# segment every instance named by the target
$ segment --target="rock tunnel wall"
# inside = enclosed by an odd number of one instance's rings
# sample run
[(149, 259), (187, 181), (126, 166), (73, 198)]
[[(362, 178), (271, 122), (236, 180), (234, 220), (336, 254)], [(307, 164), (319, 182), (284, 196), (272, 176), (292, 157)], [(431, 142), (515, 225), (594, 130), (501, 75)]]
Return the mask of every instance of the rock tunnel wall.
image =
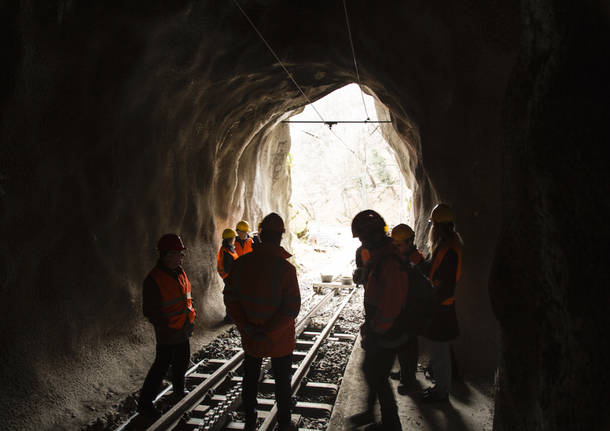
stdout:
[(610, 343), (605, 333), (610, 321), (607, 307), (610, 303), (608, 261), (610, 230), (606, 219), (610, 206), (608, 191), (610, 176), (606, 157), (601, 155), (610, 141), (610, 111), (607, 106), (610, 95), (610, 8), (609, 4), (542, 1), (528, 1), (523, 4), (520, 55), (509, 84), (505, 106), (503, 178), (503, 227), (496, 250), (490, 284), (493, 308), (502, 328), (502, 350), (498, 381), (494, 430), (567, 430), (610, 429), (610, 414), (606, 408), (599, 408), (599, 400), (607, 399), (608, 363)]
[[(202, 322), (209, 323), (222, 316), (220, 285), (213, 266), (220, 230), (244, 216), (254, 223), (270, 209), (286, 214), (289, 196), (288, 131), (279, 121), (307, 103), (232, 2), (136, 2), (126, 6), (72, 2), (36, 4), (23, 1), (3, 5), (1, 17), (10, 36), (2, 42), (11, 64), (2, 70), (2, 140), (0, 170), (2, 320), (0, 379), (3, 429), (40, 429), (97, 415), (83, 410), (83, 401), (104, 398), (106, 388), (125, 393), (136, 389), (152, 359), (153, 338), (140, 310), (140, 283), (155, 260), (155, 241), (163, 232), (181, 232), (189, 248), (186, 266)], [(565, 427), (591, 416), (590, 408), (566, 418), (561, 415), (566, 390), (584, 392), (578, 372), (601, 363), (590, 351), (595, 345), (595, 326), (608, 323), (601, 309), (586, 317), (587, 305), (578, 299), (578, 308), (566, 308), (567, 302), (585, 295), (607, 305), (607, 293), (583, 289), (575, 279), (584, 267), (591, 287), (604, 262), (594, 266), (559, 240), (572, 220), (601, 220), (591, 216), (590, 197), (604, 202), (601, 190), (588, 186), (587, 174), (598, 184), (608, 184), (607, 171), (599, 168), (600, 159), (572, 144), (585, 138), (595, 150), (608, 142), (603, 92), (583, 96), (577, 91), (586, 74), (575, 65), (580, 61), (592, 67), (607, 38), (607, 9), (587, 3), (582, 9), (559, 2), (523, 2), (523, 10), (500, 2), (448, 2), (433, 4), (423, 1), (389, 2), (372, 8), (367, 1), (348, 1), (361, 82), (391, 112), (393, 129), (384, 132), (400, 156), (403, 171), (416, 188), (417, 240), (424, 241), (428, 212), (439, 198), (454, 204), (466, 248), (457, 308), (463, 333), (455, 348), (464, 373), (490, 377), (502, 353), (495, 428), (508, 430), (523, 412), (534, 430), (563, 422)], [(242, 5), (312, 101), (355, 80), (341, 2), (244, 1)], [(582, 224), (565, 237), (591, 256), (597, 243)], [(490, 307), (487, 284), (494, 249), (496, 254), (491, 293), (499, 327)], [(553, 253), (519, 254), (530, 249), (529, 238), (547, 246)], [(570, 215), (563, 214), (558, 190), (569, 190)], [(588, 88), (601, 84), (609, 69), (604, 62)], [(548, 393), (555, 371), (560, 373), (560, 389)], [(577, 50), (591, 35), (597, 42), (588, 51)], [(566, 357), (558, 369), (550, 366), (558, 352)], [(576, 113), (558, 102), (588, 108)], [(196, 331), (195, 346), (205, 330), (202, 324)], [(568, 164), (567, 154), (575, 154), (579, 164)], [(596, 24), (589, 30), (578, 20), (590, 20)], [(587, 373), (585, 384), (594, 384), (593, 374)], [(528, 218), (534, 201), (536, 218)], [(540, 301), (548, 293), (555, 302)], [(564, 168), (577, 176), (568, 179)]]

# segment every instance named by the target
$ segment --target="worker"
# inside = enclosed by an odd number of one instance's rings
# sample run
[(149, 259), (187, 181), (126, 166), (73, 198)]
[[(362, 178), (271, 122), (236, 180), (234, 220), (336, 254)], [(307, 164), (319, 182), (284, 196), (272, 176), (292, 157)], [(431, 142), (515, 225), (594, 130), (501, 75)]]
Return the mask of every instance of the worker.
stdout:
[(437, 384), (422, 393), (422, 399), (426, 401), (433, 401), (448, 402), (449, 393), (451, 389), (452, 373), (450, 346), (449, 342), (459, 336), (459, 330), (455, 307), (455, 295), (456, 285), (460, 278), (463, 242), (459, 233), (455, 230), (453, 210), (449, 205), (442, 203), (435, 206), (431, 213), (430, 219), (431, 227), (429, 234), (428, 245), (430, 253), (429, 266), (429, 279), (435, 287), (437, 303), (433, 311), (432, 321), (427, 330), (425, 335), (430, 341), (430, 366)]
[[(225, 228), (222, 233), (222, 243), (217, 255), (217, 271), (226, 286), (227, 279), (234, 263), (239, 257), (234, 247), (236, 232), (230, 228)], [(227, 309), (223, 321), (226, 323), (232, 323), (233, 321)]]
[(391, 240), (386, 234), (387, 228), (384, 219), (374, 210), (366, 210), (357, 214), (352, 221), (352, 235), (359, 238), (363, 247), (369, 251), (369, 273), (365, 283), (364, 298), (365, 321), (361, 328), (362, 345), (365, 352), (362, 368), (369, 392), (366, 410), (349, 418), (352, 425), (362, 425), (374, 422), (374, 401), (378, 399), (381, 412), (381, 423), (374, 423), (366, 428), (372, 430), (402, 430), (393, 391), (388, 379), (399, 346), (405, 342), (407, 335), (396, 330), (396, 321), (406, 302), (408, 286), (408, 275), (399, 260), (398, 253)]
[(260, 223), (261, 225), (260, 221), (258, 224), (257, 231), (252, 233), (252, 238), (253, 242), (252, 246), (253, 248), (257, 246), (257, 244), (259, 244), (261, 243), (259, 235), (260, 231)]
[(156, 354), (155, 359), (146, 377), (140, 393), (138, 411), (145, 416), (156, 418), (161, 415), (152, 402), (158, 394), (162, 380), (171, 365), (172, 369), (172, 396), (176, 402), (187, 394), (184, 384), (184, 378), (190, 359), (190, 351), (189, 338), (192, 334), (196, 313), (193, 307), (191, 293), (191, 286), (182, 264), (186, 248), (178, 234), (165, 234), (158, 241), (159, 260), (143, 282), (143, 311), (145, 316), (153, 325), (156, 338)]
[(251, 252), (253, 249), (253, 239), (249, 235), (250, 227), (248, 221), (242, 220), (237, 223), (236, 228), (237, 237), (235, 238), (235, 242), (234, 244), (236, 253), (240, 257), (247, 253)]
[(272, 369), (275, 380), (275, 397), (278, 407), (278, 430), (291, 430), (296, 428), (291, 422), (291, 387), (292, 353), (295, 347), (295, 320), (300, 310), (301, 300), (295, 267), (286, 260), (291, 256), (280, 244), (285, 229), (283, 219), (277, 213), (271, 213), (262, 220), (260, 227), (261, 244), (254, 248), (253, 252), (245, 255), (236, 261), (224, 291), (224, 301), (241, 335), (242, 345), (245, 352), (243, 388), (242, 396), (246, 430), (256, 430), (258, 381), (263, 357), (271, 357)]
[[(417, 387), (415, 374), (417, 370), (418, 350), (418, 339), (416, 334), (411, 334), (406, 343), (398, 350), (398, 358), (400, 366), (400, 371), (396, 373), (391, 373), (390, 377), (400, 381), (397, 390), (399, 394), (404, 395), (413, 392)], [(424, 256), (417, 248), (414, 243), (414, 238), (415, 234), (412, 228), (406, 224), (400, 223), (392, 229), (391, 236), (394, 246), (397, 248), (400, 258), (404, 265), (418, 265), (424, 261)]]

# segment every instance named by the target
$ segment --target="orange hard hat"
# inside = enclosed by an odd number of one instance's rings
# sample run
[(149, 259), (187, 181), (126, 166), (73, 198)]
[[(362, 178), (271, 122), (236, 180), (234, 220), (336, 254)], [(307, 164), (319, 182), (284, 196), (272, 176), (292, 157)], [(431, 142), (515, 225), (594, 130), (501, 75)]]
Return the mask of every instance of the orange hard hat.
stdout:
[(185, 250), (186, 248), (180, 236), (176, 234), (165, 234), (159, 239), (157, 247), (159, 251), (164, 252), (174, 250), (178, 251)]

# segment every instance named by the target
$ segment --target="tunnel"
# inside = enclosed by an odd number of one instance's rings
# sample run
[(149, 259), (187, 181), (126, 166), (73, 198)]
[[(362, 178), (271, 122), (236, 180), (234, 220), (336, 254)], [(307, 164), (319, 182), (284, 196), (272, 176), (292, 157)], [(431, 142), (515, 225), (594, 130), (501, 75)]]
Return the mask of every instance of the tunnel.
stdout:
[[(609, 173), (605, 151), (609, 142), (610, 8), (606, 2), (530, 1), (513, 2), (427, 1), (410, 0), (398, 2), (237, 0), (157, 2), (7, 2), (2, 5), (4, 67), (1, 82), (2, 141), (0, 152), (0, 278), (3, 292), (0, 345), (1, 429), (74, 429), (97, 414), (82, 408), (84, 400), (103, 403), (105, 393), (128, 394), (138, 389), (154, 351), (154, 337), (141, 311), (142, 281), (156, 260), (156, 240), (166, 232), (180, 232), (189, 249), (186, 264), (200, 321), (192, 345), (201, 347), (210, 341), (208, 328), (223, 315), (222, 288), (214, 266), (221, 230), (240, 219), (258, 220), (271, 211), (287, 215), (290, 196), (290, 135), (286, 121), (305, 106), (352, 82), (376, 99), (376, 110), (392, 121), (381, 128), (414, 195), (416, 240), (425, 243), (430, 211), (440, 201), (452, 204), (466, 248), (456, 304), (462, 333), (453, 348), (463, 374), (495, 382), (494, 431), (609, 429), (610, 415), (598, 406), (607, 400), (608, 312)], [(353, 47), (345, 26), (347, 10)]]

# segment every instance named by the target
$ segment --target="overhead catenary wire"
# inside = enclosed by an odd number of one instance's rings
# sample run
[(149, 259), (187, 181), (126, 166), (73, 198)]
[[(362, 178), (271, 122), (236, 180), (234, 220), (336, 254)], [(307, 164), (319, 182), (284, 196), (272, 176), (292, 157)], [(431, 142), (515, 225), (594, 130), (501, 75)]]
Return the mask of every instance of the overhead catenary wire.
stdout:
[(360, 123), (365, 124), (372, 123), (376, 124), (377, 123), (392, 123), (392, 120), (329, 120), (325, 121), (311, 120), (282, 120), (281, 123), (322, 123), (334, 125), (339, 123), (343, 124), (344, 123)]
[(301, 94), (307, 101), (312, 107), (320, 119), (324, 122), (322, 115), (318, 112), (313, 103), (309, 98), (304, 92), (292, 75), (287, 69), (283, 63), (270, 45), (266, 40), (258, 29), (253, 22), (242, 8), (237, 0), (233, 0), (235, 4), (260, 38), (267, 47), (272, 54), (290, 79)]
[[(305, 93), (270, 45), (242, 7), (237, 0), (233, 0), (236, 6), (265, 45), (297, 89), (312, 108), (320, 119), (320, 122), (328, 126), (331, 134), (336, 137), (339, 142), (350, 151), (354, 153), (340, 136), (339, 136), (332, 130), (332, 126), (339, 122), (337, 121), (329, 122), (324, 119), (311, 100)], [(352, 43), (352, 52), (358, 81), (360, 81), (353, 47)], [(364, 106), (367, 117), (366, 122), (370, 122), (366, 108), (366, 104)], [(364, 97), (361, 89), (361, 95), (363, 103), (364, 103)], [(347, 19), (347, 10), (345, 7), (346, 17)], [(351, 31), (349, 34), (351, 44)], [(349, 31), (349, 21), (348, 23), (348, 33)]]
[(371, 118), (370, 117), (367, 110), (363, 92), (358, 68), (356, 59), (355, 50), (353, 42), (347, 9), (346, 0), (343, 0), (344, 11), (349, 40), (352, 52), (352, 54), (355, 70), (356, 76), (360, 90), (361, 97), (367, 121)]

